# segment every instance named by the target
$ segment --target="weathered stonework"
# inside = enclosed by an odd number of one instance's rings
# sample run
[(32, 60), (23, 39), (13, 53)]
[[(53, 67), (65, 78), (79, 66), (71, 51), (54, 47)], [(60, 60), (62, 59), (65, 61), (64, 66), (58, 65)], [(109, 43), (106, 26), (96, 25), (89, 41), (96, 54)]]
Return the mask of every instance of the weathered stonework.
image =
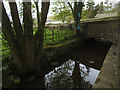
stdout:
[(116, 43), (118, 43), (118, 19), (116, 16), (116, 18), (108, 20), (104, 19), (101, 20), (103, 21), (97, 21), (85, 23), (87, 24), (86, 34), (86, 38), (88, 38), (92, 37), (97, 39), (106, 40), (104, 41), (109, 41), (115, 44)]
[[(83, 38), (83, 34), (85, 39), (94, 38), (98, 40), (107, 41), (109, 41), (113, 43), (113, 45), (109, 51), (104, 61), (103, 66), (100, 71), (101, 71), (96, 81), (94, 86), (92, 87), (97, 88), (120, 88), (120, 16), (117, 17), (101, 18), (96, 19), (82, 20), (81, 19), (81, 23), (82, 27), (81, 26), (83, 32), (82, 36)], [(62, 53), (65, 49), (64, 44), (62, 48), (61, 46)], [(52, 49), (55, 50), (56, 53), (56, 49)], [(56, 54), (52, 55), (53, 56)]]
[(93, 87), (94, 88), (118, 88), (118, 73), (117, 69), (118, 71), (117, 57), (117, 51), (116, 53), (117, 49), (117, 46), (116, 45), (112, 45), (112, 46), (109, 51), (105, 59), (102, 67), (100, 71), (101, 71)]
[(103, 66), (100, 71), (101, 71), (96, 81), (94, 86), (92, 87), (97, 88), (120, 88), (120, 17), (115, 17), (113, 18), (107, 18), (99, 20), (95, 19), (97, 20), (92, 21), (88, 20), (90, 21), (83, 22), (81, 23), (86, 23), (87, 29), (86, 27), (85, 33), (86, 31), (86, 38), (92, 38), (90, 37), (95, 38), (99, 40), (108, 41), (109, 41), (113, 43), (113, 45), (109, 51), (104, 61)]
[(118, 88), (120, 88), (120, 21), (119, 19), (118, 28), (118, 40), (119, 38), (117, 50), (118, 60), (118, 79), (119, 83), (118, 84)]

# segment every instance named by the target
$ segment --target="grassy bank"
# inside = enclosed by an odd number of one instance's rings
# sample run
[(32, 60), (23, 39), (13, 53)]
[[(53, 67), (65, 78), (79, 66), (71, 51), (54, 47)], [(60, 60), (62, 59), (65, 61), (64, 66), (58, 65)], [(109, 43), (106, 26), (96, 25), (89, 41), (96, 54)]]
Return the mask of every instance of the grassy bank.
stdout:
[[(55, 30), (45, 29), (44, 34), (44, 46), (51, 45), (55, 45), (66, 41), (69, 40), (73, 39), (74, 35), (75, 32), (70, 30)], [(0, 51), (0, 54), (2, 54), (2, 58), (7, 57), (9, 57), (11, 54), (11, 52), (7, 42), (4, 38), (3, 40), (1, 35), (0, 37), (0, 41), (2, 44), (2, 46), (0, 47), (2, 47)], [(34, 33), (33, 33), (34, 35), (37, 30), (37, 29), (34, 28)]]

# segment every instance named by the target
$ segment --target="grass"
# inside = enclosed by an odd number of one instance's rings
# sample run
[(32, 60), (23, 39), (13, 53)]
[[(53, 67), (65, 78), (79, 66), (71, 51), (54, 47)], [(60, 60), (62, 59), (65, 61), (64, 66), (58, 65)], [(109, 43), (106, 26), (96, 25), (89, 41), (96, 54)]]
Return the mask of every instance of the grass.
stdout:
[[(66, 30), (55, 30), (45, 29), (44, 37), (44, 41), (43, 45), (44, 43), (44, 48), (47, 47), (51, 46), (52, 47), (56, 46), (56, 44), (59, 45), (63, 43), (61, 42), (67, 43), (65, 42), (72, 39), (74, 35), (74, 31)], [(4, 75), (7, 75), (11, 73), (11, 62), (8, 61), (11, 60), (12, 60), (11, 54), (12, 56), (11, 51), (9, 47), (8, 42), (4, 39), (2, 39), (2, 35), (0, 35), (0, 57), (2, 54), (2, 60), (1, 58), (0, 63), (4, 63), (2, 64), (2, 68), (0, 68), (0, 72), (2, 70), (4, 73)], [(33, 33), (34, 35), (37, 30), (38, 29), (36, 29), (35, 28)], [(53, 40), (53, 36), (54, 38), (54, 43)], [(54, 32), (54, 37), (53, 35)], [(1, 44), (2, 42), (2, 46)]]
[[(54, 45), (64, 42), (68, 40), (71, 40), (72, 39), (74, 35), (74, 31), (68, 30), (55, 30), (45, 29), (44, 38), (44, 46), (50, 45)], [(0, 47), (3, 47), (1, 48), (0, 49), (0, 54), (2, 54), (2, 58), (7, 57), (8, 57), (12, 54), (11, 53), (10, 49), (6, 40), (2, 40), (1, 37), (2, 39), (2, 35), (0, 35), (0, 43), (2, 43), (2, 45)], [(35, 33), (37, 30), (35, 27), (34, 30), (33, 34), (35, 34)], [(53, 35), (54, 32), (54, 37)]]
[[(47, 29), (45, 30), (46, 36), (44, 34), (44, 46), (49, 45), (54, 45), (65, 41), (68, 40), (72, 39), (74, 35), (74, 31), (66, 30), (51, 30)], [(54, 37), (53, 35), (54, 33)], [(54, 38), (54, 39), (53, 40), (53, 38)]]

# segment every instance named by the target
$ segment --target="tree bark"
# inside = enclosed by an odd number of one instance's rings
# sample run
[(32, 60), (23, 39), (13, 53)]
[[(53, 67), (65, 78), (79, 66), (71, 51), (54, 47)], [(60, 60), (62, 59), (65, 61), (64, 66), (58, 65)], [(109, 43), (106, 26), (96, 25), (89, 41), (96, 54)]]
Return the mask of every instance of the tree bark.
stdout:
[(25, 59), (28, 67), (26, 68), (29, 70), (33, 69), (34, 63), (34, 51), (33, 36), (33, 24), (32, 19), (31, 6), (31, 2), (23, 2), (23, 16), (24, 30), (25, 45), (25, 52), (26, 50), (25, 55), (26, 55)]
[(41, 26), (38, 26), (38, 30), (35, 35), (35, 40), (37, 45), (36, 46), (38, 47), (35, 47), (39, 50), (37, 50), (37, 54), (36, 58), (37, 62), (35, 63), (39, 62), (42, 52), (43, 46), (44, 35), (44, 31), (45, 23), (47, 19), (47, 16), (49, 8), (50, 2), (42, 2), (41, 15), (41, 21), (39, 25)]
[(25, 68), (23, 66), (24, 64), (22, 60), (23, 59), (20, 55), (19, 50), (20, 49), (16, 47), (18, 47), (16, 43), (15, 37), (13, 32), (11, 24), (5, 9), (3, 3), (2, 4), (2, 20), (3, 18), (2, 23), (2, 29), (3, 33), (5, 36), (8, 42), (11, 49), (13, 55), (15, 59), (13, 61), (15, 65), (18, 69)]
[[(77, 11), (76, 16), (76, 27), (80, 26), (80, 22), (82, 13), (83, 3), (82, 2), (78, 2), (77, 6), (77, 10), (75, 11)], [(75, 34), (76, 38), (79, 38), (81, 35), (81, 31), (80, 30), (76, 28), (76, 36)], [(78, 13), (80, 13), (80, 17), (79, 18)]]
[(13, 61), (15, 65), (18, 70), (17, 70), (19, 74), (24, 75), (31, 71), (35, 70), (36, 66), (37, 66), (41, 56), (42, 52), (44, 36), (44, 28), (47, 16), (49, 8), (49, 6), (50, 2), (42, 2), (42, 10), (41, 8), (42, 13), (41, 17), (41, 21), (40, 22), (40, 18), (38, 14), (39, 13), (38, 6), (37, 4), (37, 8), (38, 26), (38, 30), (34, 36), (33, 35), (33, 24), (32, 19), (31, 6), (31, 2), (23, 2), (23, 28), (20, 22), (19, 15), (18, 16), (17, 6), (15, 2), (9, 2), (11, 12), (13, 23), (14, 29), (11, 25), (10, 19), (9, 18), (4, 7), (3, 2), (2, 5), (2, 19), (3, 19), (2, 23), (2, 27), (3, 33), (8, 42), (11, 49), (13, 55), (15, 59)]
[[(18, 16), (17, 6), (15, 2), (9, 2), (10, 7), (11, 11), (12, 18), (15, 31), (16, 32), (16, 36), (17, 40), (16, 40), (19, 46), (18, 46), (20, 53), (23, 58), (25, 58), (25, 53), (24, 53), (25, 51), (23, 47), (25, 47), (24, 44), (25, 46), (24, 42), (23, 31), (22, 26), (20, 22), (19, 15)], [(24, 54), (22, 54), (23, 52)]]
[[(68, 2), (68, 4), (70, 7), (71, 8), (74, 20), (74, 24), (76, 33), (75, 37), (78, 38), (80, 34), (80, 30), (77, 30), (78, 22), (78, 13), (79, 11), (81, 15), (82, 14), (83, 2), (74, 2), (74, 7), (72, 9), (72, 5)], [(81, 20), (81, 17), (80, 18)]]

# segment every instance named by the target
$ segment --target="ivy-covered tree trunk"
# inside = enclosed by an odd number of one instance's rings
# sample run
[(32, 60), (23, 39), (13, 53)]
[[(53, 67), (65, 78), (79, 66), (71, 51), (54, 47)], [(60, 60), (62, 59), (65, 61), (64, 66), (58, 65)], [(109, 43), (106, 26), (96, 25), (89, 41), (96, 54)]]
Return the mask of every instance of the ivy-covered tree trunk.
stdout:
[[(40, 19), (40, 15), (38, 18), (37, 16), (38, 22), (38, 30), (34, 36), (33, 33), (33, 24), (32, 19), (31, 6), (31, 2), (23, 2), (23, 28), (20, 22), (19, 16), (18, 13), (17, 6), (15, 2), (9, 2), (11, 13), (13, 25), (15, 27), (12, 27), (10, 20), (8, 16), (4, 7), (4, 5), (2, 2), (2, 19), (3, 19), (2, 23), (2, 27), (3, 33), (5, 36), (8, 42), (11, 49), (12, 53), (14, 57), (13, 63), (14, 63), (17, 69), (19, 74), (23, 75), (28, 73), (28, 72), (32, 71), (36, 68), (38, 63), (40, 62), (40, 58), (42, 54), (43, 43), (44, 35), (44, 28), (47, 17), (48, 12), (49, 8), (50, 2), (42, 2), (41, 15), (41, 21)], [(37, 15), (39, 12), (38, 11), (37, 9)], [(38, 5), (37, 8), (38, 10)]]
[(78, 26), (80, 26), (80, 22), (79, 24), (81, 17), (80, 15), (80, 19), (79, 17), (78, 14), (79, 12), (81, 16), (82, 13), (82, 9), (84, 5), (83, 2), (74, 2), (74, 7), (72, 9), (72, 5), (68, 2), (68, 4), (70, 7), (71, 8), (74, 20), (74, 25), (76, 32), (76, 33), (75, 37), (78, 38), (80, 34), (80, 30), (77, 29)]

